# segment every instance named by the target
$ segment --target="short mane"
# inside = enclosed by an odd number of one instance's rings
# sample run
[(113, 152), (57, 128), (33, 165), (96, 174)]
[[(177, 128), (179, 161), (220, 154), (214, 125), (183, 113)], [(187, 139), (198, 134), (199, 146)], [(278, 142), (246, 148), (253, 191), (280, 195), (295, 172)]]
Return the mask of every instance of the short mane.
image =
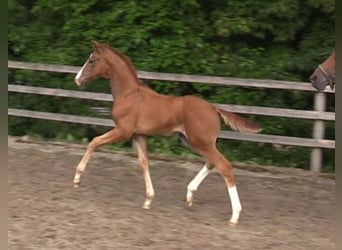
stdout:
[(137, 73), (131, 60), (129, 57), (121, 53), (117, 50), (113, 48), (111, 48), (108, 44), (104, 44), (104, 47), (110, 50), (117, 55), (122, 59), (123, 59), (129, 68), (132, 73), (133, 74), (134, 74), (139, 84), (140, 85), (144, 87), (149, 88), (146, 84), (145, 84), (138, 78)]

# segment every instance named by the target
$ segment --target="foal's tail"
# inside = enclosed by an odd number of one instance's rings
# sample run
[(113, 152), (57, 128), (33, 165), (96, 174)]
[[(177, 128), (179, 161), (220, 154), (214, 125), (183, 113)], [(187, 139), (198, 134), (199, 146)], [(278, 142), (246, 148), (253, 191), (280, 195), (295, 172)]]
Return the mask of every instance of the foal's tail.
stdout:
[(224, 121), (226, 125), (230, 126), (233, 130), (236, 130), (242, 133), (257, 133), (261, 131), (261, 129), (259, 125), (252, 121), (230, 112), (216, 107), (216, 111), (220, 114)]

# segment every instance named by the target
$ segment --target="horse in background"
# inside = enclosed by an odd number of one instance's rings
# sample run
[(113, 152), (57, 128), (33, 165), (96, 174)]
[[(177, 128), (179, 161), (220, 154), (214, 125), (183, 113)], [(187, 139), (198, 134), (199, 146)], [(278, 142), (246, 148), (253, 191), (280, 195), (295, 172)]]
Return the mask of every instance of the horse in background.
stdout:
[(330, 55), (323, 63), (318, 65), (318, 66), (309, 78), (312, 84), (312, 86), (318, 90), (324, 90), (328, 84), (333, 91), (335, 87), (335, 49)]
[(149, 162), (147, 152), (146, 137), (154, 135), (166, 135), (177, 134), (195, 151), (204, 157), (206, 161), (203, 167), (187, 186), (186, 201), (190, 207), (193, 202), (193, 194), (215, 166), (225, 180), (232, 207), (232, 215), (230, 219), (230, 225), (237, 225), (241, 209), (241, 205), (234, 178), (232, 164), (219, 151), (216, 147), (217, 136), (220, 130), (220, 117), (233, 129), (245, 133), (258, 133), (261, 129), (257, 124), (230, 112), (216, 107), (202, 99), (191, 95), (174, 97), (157, 93), (147, 86), (141, 83), (132, 63), (128, 57), (111, 48), (107, 45), (93, 41), (93, 51), (85, 63), (75, 77), (75, 83), (80, 87), (98, 78), (108, 78), (114, 102), (111, 114), (116, 126), (105, 134), (95, 137), (89, 144), (85, 153), (77, 167), (73, 182), (75, 187), (80, 186), (80, 180), (92, 153), (99, 147), (106, 144), (132, 139), (137, 153), (139, 163), (142, 168), (146, 190), (146, 197), (142, 208), (149, 209), (155, 194), (149, 171)]

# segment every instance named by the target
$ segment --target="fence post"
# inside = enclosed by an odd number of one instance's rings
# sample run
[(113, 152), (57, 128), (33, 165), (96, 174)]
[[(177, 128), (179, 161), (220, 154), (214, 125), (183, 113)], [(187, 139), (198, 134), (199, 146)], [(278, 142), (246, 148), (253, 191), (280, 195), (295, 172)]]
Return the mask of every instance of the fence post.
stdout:
[[(323, 153), (321, 148), (313, 148), (311, 152), (310, 167), (311, 171), (317, 172), (321, 172), (322, 166), (322, 159)], [(314, 110), (324, 112), (326, 108), (326, 94), (323, 92), (316, 92), (314, 99)], [(323, 120), (315, 120), (313, 130), (313, 138), (316, 139), (324, 139), (325, 129), (325, 125)]]

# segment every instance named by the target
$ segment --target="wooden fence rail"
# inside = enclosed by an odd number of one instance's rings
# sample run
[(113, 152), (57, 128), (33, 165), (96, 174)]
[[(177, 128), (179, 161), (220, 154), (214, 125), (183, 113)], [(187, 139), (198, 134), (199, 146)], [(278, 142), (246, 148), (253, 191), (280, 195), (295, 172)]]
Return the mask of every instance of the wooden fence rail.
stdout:
[[(178, 74), (173, 74), (138, 71), (139, 78), (146, 79), (180, 82), (202, 83), (227, 86), (233, 86), (290, 90), (310, 91), (314, 93), (315, 97), (314, 110), (301, 110), (252, 106), (220, 104), (213, 104), (237, 113), (272, 116), (314, 120), (313, 138), (303, 138), (287, 136), (270, 135), (262, 134), (243, 134), (232, 131), (220, 131), (219, 138), (268, 143), (307, 147), (312, 147), (310, 169), (317, 172), (321, 171), (322, 165), (322, 148), (335, 149), (335, 140), (330, 140), (324, 139), (324, 121), (335, 121), (335, 112), (325, 112), (326, 93), (334, 92), (328, 89), (322, 92), (317, 92), (309, 83), (267, 80), (245, 79), (223, 77), (201, 76)], [(75, 98), (113, 102), (111, 94), (67, 90), (51, 88), (36, 87), (13, 84), (8, 84), (8, 91), (21, 93), (47, 95), (62, 97)], [(34, 118), (76, 123), (98, 125), (111, 127), (115, 125), (111, 119), (52, 113), (28, 110), (9, 108), (8, 115), (13, 116)], [(77, 73), (80, 67), (59, 65), (49, 65), (43, 64), (8, 61), (8, 68), (16, 69), (35, 70), (66, 73)]]
[[(213, 85), (234, 86), (247, 87), (280, 89), (289, 90), (296, 90), (317, 92), (309, 83), (288, 81), (268, 80), (252, 79), (248, 79), (225, 77), (206, 76), (200, 75), (173, 74), (165, 73), (153, 72), (141, 71), (137, 71), (139, 79), (145, 79), (176, 82), (191, 83), (203, 83)], [(81, 67), (60, 65), (48, 64), (31, 63), (12, 61), (8, 61), (8, 68), (16, 69), (20, 69), (40, 71), (44, 71), (66, 73), (77, 73)], [(322, 92), (327, 93), (331, 93), (335, 91), (333, 91), (327, 88)]]
[[(273, 108), (253, 106), (234, 105), (220, 104), (215, 104), (216, 106), (238, 113), (251, 114), (273, 116), (286, 117), (306, 119), (310, 119), (317, 120), (315, 119), (326, 120), (335, 120), (335, 113), (331, 112), (315, 111), (302, 110), (298, 110), (279, 108)], [(47, 95), (62, 97), (76, 98), (92, 100), (101, 101), (113, 101), (112, 95), (103, 93), (97, 93), (82, 91), (76, 91), (59, 89), (53, 88), (37, 87), (27, 86), (12, 84), (8, 84), (8, 91), (14, 92)]]

